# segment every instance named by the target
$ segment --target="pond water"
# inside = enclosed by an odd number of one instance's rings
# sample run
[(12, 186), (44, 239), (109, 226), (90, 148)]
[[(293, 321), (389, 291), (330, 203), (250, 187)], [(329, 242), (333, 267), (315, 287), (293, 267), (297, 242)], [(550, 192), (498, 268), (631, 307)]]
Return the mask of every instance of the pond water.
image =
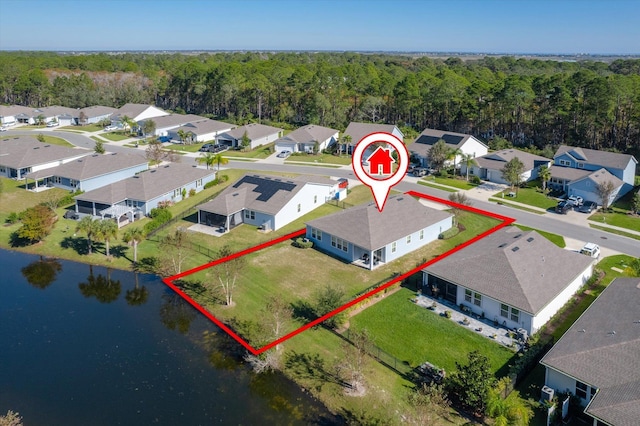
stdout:
[(237, 345), (155, 277), (65, 261), (45, 260), (35, 256), (0, 249), (0, 415), (10, 409), (21, 414), (26, 425), (139, 425), (156, 424), (179, 425), (237, 424), (332, 424), (337, 421), (325, 408), (279, 374), (255, 375), (232, 354)]

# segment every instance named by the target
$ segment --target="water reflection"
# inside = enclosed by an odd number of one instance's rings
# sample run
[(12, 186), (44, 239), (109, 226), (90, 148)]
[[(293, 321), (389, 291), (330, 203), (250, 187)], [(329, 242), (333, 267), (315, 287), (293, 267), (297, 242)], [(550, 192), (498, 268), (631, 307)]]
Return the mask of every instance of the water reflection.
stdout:
[(119, 280), (112, 280), (110, 276), (111, 272), (111, 268), (107, 268), (107, 277), (99, 273), (96, 277), (93, 272), (93, 266), (89, 265), (90, 272), (85, 282), (77, 284), (82, 295), (88, 298), (95, 297), (100, 303), (111, 303), (118, 299), (121, 292), (121, 284)]
[(125, 298), (127, 302), (130, 306), (138, 306), (142, 305), (147, 302), (149, 294), (148, 289), (144, 286), (139, 286), (139, 278), (138, 273), (134, 273), (135, 286), (134, 289), (128, 290), (126, 292)]
[(189, 330), (191, 323), (195, 319), (197, 311), (179, 295), (168, 289), (162, 296), (163, 303), (160, 309), (161, 322), (170, 330), (176, 330), (185, 335)]
[(62, 270), (62, 265), (55, 259), (45, 258), (41, 255), (39, 259), (20, 269), (22, 274), (29, 284), (40, 289), (44, 289), (54, 282), (58, 273)]

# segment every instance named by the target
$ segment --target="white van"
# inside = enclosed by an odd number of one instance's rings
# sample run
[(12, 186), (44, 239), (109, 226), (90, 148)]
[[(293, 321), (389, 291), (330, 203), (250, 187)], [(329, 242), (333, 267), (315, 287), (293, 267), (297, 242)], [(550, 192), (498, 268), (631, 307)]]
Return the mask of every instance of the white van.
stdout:
[(581, 254), (587, 255), (593, 258), (599, 258), (600, 254), (600, 249), (598, 245), (593, 243), (586, 243), (580, 251)]

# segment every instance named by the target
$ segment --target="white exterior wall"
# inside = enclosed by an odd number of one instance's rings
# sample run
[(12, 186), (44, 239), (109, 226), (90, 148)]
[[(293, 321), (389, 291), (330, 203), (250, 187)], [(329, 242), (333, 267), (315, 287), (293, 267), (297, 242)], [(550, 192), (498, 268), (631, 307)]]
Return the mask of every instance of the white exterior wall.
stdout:
[[(545, 366), (545, 385), (553, 389), (557, 392), (569, 392), (575, 396), (576, 394), (576, 379), (573, 378), (552, 368)], [(588, 385), (587, 392), (587, 399), (579, 398), (578, 399), (584, 408), (592, 398), (588, 395), (592, 393), (595, 394), (594, 387), (587, 383), (584, 383)]]
[[(510, 318), (501, 317), (501, 305), (503, 302), (497, 300), (489, 297), (483, 294), (482, 297), (481, 306), (477, 306), (473, 302), (467, 302), (465, 299), (465, 293), (466, 287), (459, 285), (457, 286), (456, 305), (462, 304), (472, 310), (475, 314), (480, 315), (484, 313), (485, 318), (490, 321), (497, 321), (499, 325), (512, 329), (523, 328), (530, 334), (532, 334), (532, 315), (524, 311), (520, 310), (520, 315), (519, 322), (512, 321)], [(469, 289), (473, 292), (475, 290)]]
[[(337, 189), (337, 183), (331, 186), (327, 185), (308, 183), (276, 214), (274, 218), (274, 230), (281, 228), (294, 220), (312, 211), (325, 203), (326, 198), (335, 196)], [(300, 211), (298, 212), (298, 205), (300, 205)]]
[(419, 239), (420, 229), (410, 234), (411, 238), (411, 242), (407, 244), (407, 236), (405, 236), (396, 241), (396, 251), (392, 252), (392, 243), (385, 246), (385, 257), (384, 262), (389, 262), (414, 251), (438, 239), (439, 234), (451, 228), (452, 226), (452, 215), (422, 230), (424, 231), (423, 239)]
[[(473, 137), (471, 137), (459, 148), (465, 154), (469, 154), (475, 157), (479, 157), (488, 154), (488, 147)], [(461, 155), (456, 158), (456, 164), (462, 161)]]
[(54, 167), (74, 161), (91, 154), (93, 152), (85, 151), (76, 156), (69, 158), (65, 158), (67, 159), (53, 161), (48, 163), (44, 163), (39, 165), (32, 166), (30, 172), (34, 172)]
[(569, 301), (579, 288), (583, 286), (591, 276), (593, 271), (593, 263), (584, 271), (556, 297), (534, 317), (533, 326), (533, 332), (534, 332), (541, 328), (565, 303)]
[(81, 181), (80, 181), (78, 189), (87, 192), (130, 177), (134, 176), (138, 173), (143, 171), (148, 170), (148, 164), (140, 164), (140, 165), (121, 170), (105, 175), (99, 176)]
[(75, 124), (73, 119), (71, 118), (62, 118), (58, 117), (57, 119), (59, 126), (70, 126)]
[[(251, 140), (250, 147), (252, 149), (256, 148), (256, 147), (270, 143), (278, 139), (279, 137), (279, 133), (275, 133), (258, 139), (255, 139)], [(241, 140), (238, 140), (238, 144), (241, 144)]]
[(16, 124), (17, 122), (17, 118), (16, 120), (15, 116), (9, 115), (5, 116), (0, 117), (0, 123), (1, 125), (12, 126)]
[[(141, 208), (145, 215), (149, 215), (151, 210), (156, 207), (157, 207), (160, 202), (170, 200), (177, 203), (183, 200), (182, 195), (179, 195), (175, 197), (173, 195), (174, 191), (169, 192), (146, 202)], [(188, 194), (191, 189), (195, 189), (197, 193), (203, 190), (206, 183), (215, 179), (216, 174), (212, 173), (211, 175), (205, 176), (201, 179), (202, 181), (202, 185), (196, 186), (197, 180), (189, 183), (180, 187), (186, 189), (188, 199), (189, 195)]]
[(134, 121), (139, 122), (143, 121), (147, 119), (156, 117), (169, 115), (169, 113), (161, 110), (160, 109), (153, 106), (149, 106), (148, 108), (141, 113), (135, 117), (131, 117)]
[(298, 152), (298, 144), (293, 142), (289, 143), (278, 142), (275, 146), (275, 152), (279, 153), (279, 152), (283, 151)]

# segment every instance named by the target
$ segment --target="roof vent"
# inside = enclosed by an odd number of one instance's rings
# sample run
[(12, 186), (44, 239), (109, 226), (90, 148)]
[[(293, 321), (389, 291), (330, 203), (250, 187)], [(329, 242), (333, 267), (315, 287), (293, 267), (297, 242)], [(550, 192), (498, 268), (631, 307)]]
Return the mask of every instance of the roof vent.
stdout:
[(239, 193), (233, 193), (232, 196), (235, 197), (239, 195)]
[(505, 243), (500, 244), (498, 247), (501, 248), (505, 247), (507, 244)]
[(529, 237), (527, 240), (527, 242), (531, 242), (535, 240), (534, 239), (533, 237)]
[(522, 235), (521, 233), (516, 235), (515, 234), (514, 239), (520, 238)]
[(162, 168), (166, 168), (164, 169), (171, 167), (168, 165), (166, 165)]
[(41, 147), (37, 146), (32, 149), (38, 149)]
[(515, 248), (514, 246), (511, 250), (513, 251), (511, 252), (517, 252), (519, 249), (519, 247), (517, 246)]
[(615, 330), (613, 330), (607, 333), (609, 335), (614, 335), (616, 334)]
[(46, 145), (43, 146), (45, 147), (49, 147), (52, 145), (48, 144)]

